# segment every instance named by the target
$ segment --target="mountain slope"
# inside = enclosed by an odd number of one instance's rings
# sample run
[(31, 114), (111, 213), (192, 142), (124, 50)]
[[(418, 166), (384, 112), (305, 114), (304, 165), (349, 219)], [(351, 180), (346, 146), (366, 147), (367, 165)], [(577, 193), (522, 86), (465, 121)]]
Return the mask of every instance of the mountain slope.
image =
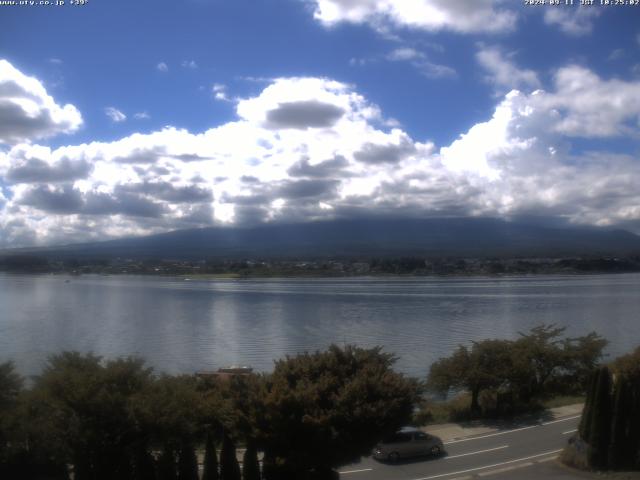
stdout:
[(504, 257), (517, 255), (534, 256), (601, 254), (606, 255), (640, 253), (640, 237), (626, 231), (583, 227), (556, 228), (484, 218), (444, 219), (377, 219), (341, 220), (296, 224), (265, 225), (248, 228), (217, 227), (191, 230), (183, 230), (150, 236), (54, 247), (5, 251), (4, 253), (27, 253), (53, 257), (91, 257), (162, 258), (166, 259), (288, 257), (293, 258), (389, 256), (415, 255), (428, 256), (497, 256)]

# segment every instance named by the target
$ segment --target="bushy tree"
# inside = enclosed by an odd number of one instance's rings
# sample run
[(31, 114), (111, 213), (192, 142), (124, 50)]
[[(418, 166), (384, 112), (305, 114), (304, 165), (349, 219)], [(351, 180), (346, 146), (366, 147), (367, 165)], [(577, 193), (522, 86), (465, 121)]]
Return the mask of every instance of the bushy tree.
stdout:
[(265, 399), (269, 430), (265, 440), (267, 449), (282, 479), (289, 474), (300, 480), (308, 478), (335, 478), (333, 469), (351, 462), (368, 453), (380, 439), (410, 421), (419, 391), (417, 383), (391, 370), (396, 357), (382, 352), (381, 348), (365, 349), (352, 346), (340, 347), (333, 345), (326, 351), (290, 357), (277, 361), (268, 386), (268, 393)]
[(479, 396), (484, 390), (500, 388), (506, 382), (512, 363), (512, 342), (504, 340), (486, 340), (473, 343), (471, 349), (461, 345), (450, 357), (442, 358), (433, 364), (430, 369), (427, 385), (430, 389), (446, 395), (452, 390), (468, 390), (471, 394), (471, 411), (474, 415), (480, 412)]
[(127, 358), (104, 362), (99, 358), (90, 354), (84, 355), (74, 352), (65, 352), (50, 358), (42, 374), (35, 381), (31, 407), (36, 417), (45, 419), (40, 431), (67, 456), (66, 461), (73, 464), (75, 478), (107, 479), (116, 477), (124, 479), (131, 478), (133, 470), (133, 453), (140, 440), (140, 432), (131, 414), (131, 398), (146, 387), (151, 381), (151, 370), (145, 367), (141, 359)]
[(485, 340), (472, 343), (471, 348), (460, 346), (451, 356), (440, 359), (431, 366), (428, 378), (427, 385), (432, 391), (446, 394), (452, 391), (466, 390), (471, 394), (470, 412), (474, 415), (480, 414), (479, 397), (484, 390), (494, 392), (498, 398), (508, 398), (522, 406), (549, 395), (573, 392), (583, 392), (586, 387), (588, 373), (601, 358), (606, 341), (595, 333), (576, 338), (562, 338), (565, 328), (552, 325), (539, 325), (515, 340)]

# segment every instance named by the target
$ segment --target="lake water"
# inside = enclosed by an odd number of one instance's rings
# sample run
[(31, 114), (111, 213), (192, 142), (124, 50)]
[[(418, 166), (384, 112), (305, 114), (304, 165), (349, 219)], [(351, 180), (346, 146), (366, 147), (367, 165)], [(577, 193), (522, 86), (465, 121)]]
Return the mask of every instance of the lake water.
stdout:
[(67, 349), (92, 352), (108, 357), (133, 354), (143, 356), (156, 370), (174, 373), (216, 368), (233, 363), (248, 364), (261, 371), (271, 371), (275, 359), (307, 350), (322, 349), (332, 343), (351, 343), (366, 347), (380, 345), (399, 357), (396, 367), (407, 374), (425, 376), (432, 361), (451, 353), (458, 344), (486, 338), (511, 338), (543, 322), (566, 326), (568, 336), (580, 336), (594, 330), (611, 341), (607, 351), (612, 355), (625, 353), (640, 344), (640, 274), (577, 276), (531, 276), (500, 278), (388, 278), (272, 279), (193, 281), (174, 278), (121, 276), (40, 276), (0, 274), (0, 360), (13, 359), (23, 374), (39, 373), (48, 355)]

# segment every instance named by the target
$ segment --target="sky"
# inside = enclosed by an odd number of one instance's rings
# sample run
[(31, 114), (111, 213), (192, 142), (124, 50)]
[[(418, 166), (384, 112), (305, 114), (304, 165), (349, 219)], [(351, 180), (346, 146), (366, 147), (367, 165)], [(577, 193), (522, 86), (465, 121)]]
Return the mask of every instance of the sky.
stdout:
[(100, 0), (68, 1), (0, 0), (0, 247), (62, 244), (211, 226), (247, 226), (375, 216), (432, 217), (493, 217), (561, 225), (569, 224), (623, 228), (640, 234), (640, 0), (585, 6), (578, 0), (535, 2), (517, 0)]

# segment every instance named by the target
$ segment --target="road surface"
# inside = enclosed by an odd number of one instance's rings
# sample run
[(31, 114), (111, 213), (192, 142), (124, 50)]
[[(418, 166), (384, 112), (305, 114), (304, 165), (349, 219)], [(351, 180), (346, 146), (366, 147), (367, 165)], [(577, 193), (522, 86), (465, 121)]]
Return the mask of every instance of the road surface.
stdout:
[(340, 480), (450, 480), (474, 476), (483, 476), (507, 471), (540, 462), (546, 462), (556, 457), (566, 444), (569, 437), (575, 432), (581, 415), (573, 415), (548, 421), (445, 442), (445, 454), (437, 458), (418, 458), (391, 464), (381, 463), (371, 458), (364, 458), (359, 462), (340, 469)]

